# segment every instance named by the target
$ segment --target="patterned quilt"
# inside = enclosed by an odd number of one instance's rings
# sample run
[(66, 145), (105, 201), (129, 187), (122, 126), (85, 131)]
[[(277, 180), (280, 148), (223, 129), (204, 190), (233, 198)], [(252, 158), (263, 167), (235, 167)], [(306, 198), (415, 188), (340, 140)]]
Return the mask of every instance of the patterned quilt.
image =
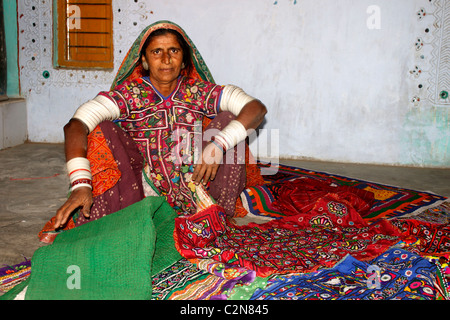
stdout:
[(251, 298), (257, 300), (269, 300), (273, 299), (284, 300), (346, 300), (350, 299), (371, 300), (430, 300), (435, 299), (438, 293), (435, 284), (436, 265), (420, 256), (401, 249), (390, 249), (382, 255), (368, 262), (362, 262), (349, 255), (342, 261), (331, 268), (310, 273), (286, 276), (278, 276), (269, 281), (268, 286), (263, 289), (257, 289)]

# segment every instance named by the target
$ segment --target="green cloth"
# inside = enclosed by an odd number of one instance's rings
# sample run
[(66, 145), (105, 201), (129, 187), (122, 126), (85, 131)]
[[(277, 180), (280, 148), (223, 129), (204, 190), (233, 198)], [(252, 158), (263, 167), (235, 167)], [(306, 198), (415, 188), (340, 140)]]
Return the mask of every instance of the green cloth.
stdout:
[(266, 277), (264, 278), (260, 277), (256, 277), (252, 283), (240, 285), (240, 284), (236, 285), (232, 290), (230, 296), (229, 294), (228, 300), (249, 300), (257, 289), (263, 289), (267, 287), (267, 281), (268, 281), (270, 277)]
[(176, 213), (163, 197), (147, 197), (141, 201), (117, 212), (64, 232), (57, 236), (53, 244), (37, 249), (32, 258), (32, 269), (25, 299), (30, 300), (44, 299), (51, 300), (127, 299), (151, 299), (152, 287), (151, 280), (152, 276), (181, 258), (174, 245), (173, 232)]
[(177, 213), (169, 204), (164, 197), (152, 197), (163, 201), (160, 208), (153, 217), (153, 222), (155, 226), (156, 234), (155, 253), (152, 262), (152, 266), (151, 275), (152, 277), (159, 273), (179, 260), (183, 258), (176, 249), (175, 246), (174, 234), (175, 224), (175, 218), (177, 217)]

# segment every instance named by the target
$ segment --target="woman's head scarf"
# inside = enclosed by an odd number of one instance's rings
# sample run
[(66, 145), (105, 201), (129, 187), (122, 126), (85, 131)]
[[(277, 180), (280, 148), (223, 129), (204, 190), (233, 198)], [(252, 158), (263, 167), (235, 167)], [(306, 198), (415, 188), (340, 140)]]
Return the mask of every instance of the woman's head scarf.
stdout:
[(113, 88), (125, 81), (133, 80), (145, 76), (147, 72), (142, 66), (140, 57), (143, 45), (150, 34), (156, 30), (161, 29), (171, 29), (180, 33), (190, 47), (191, 61), (193, 64), (190, 74), (186, 74), (185, 70), (182, 71), (182, 75), (210, 82), (215, 82), (207, 66), (194, 44), (181, 27), (172, 22), (163, 20), (153, 23), (144, 29), (132, 45), (124, 59), (111, 86)]

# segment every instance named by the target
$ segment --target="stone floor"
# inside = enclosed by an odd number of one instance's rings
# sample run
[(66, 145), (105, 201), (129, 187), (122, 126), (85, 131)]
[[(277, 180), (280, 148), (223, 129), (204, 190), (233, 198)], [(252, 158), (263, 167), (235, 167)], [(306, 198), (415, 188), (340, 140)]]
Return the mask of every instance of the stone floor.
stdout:
[[(29, 143), (0, 151), (0, 266), (20, 263), (26, 258), (31, 258), (35, 250), (44, 244), (39, 242), (37, 234), (48, 220), (55, 215), (56, 211), (64, 202), (67, 196), (68, 179), (65, 170), (64, 146), (60, 144), (36, 144)], [(389, 185), (431, 192), (450, 197), (450, 169), (412, 168), (326, 162), (297, 160), (280, 160), (280, 163), (313, 170), (327, 172)]]

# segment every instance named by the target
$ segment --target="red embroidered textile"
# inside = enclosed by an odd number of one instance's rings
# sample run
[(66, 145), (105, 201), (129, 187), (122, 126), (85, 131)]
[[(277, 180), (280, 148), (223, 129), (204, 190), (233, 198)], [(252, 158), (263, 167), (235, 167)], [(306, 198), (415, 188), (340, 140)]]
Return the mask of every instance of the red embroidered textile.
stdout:
[(214, 241), (219, 236), (226, 232), (226, 221), (224, 211), (220, 206), (215, 204), (193, 215), (180, 217), (175, 218), (175, 225), (174, 238), (177, 249), (180, 253), (182, 252), (184, 257), (188, 259), (207, 258), (212, 255), (207, 252), (206, 247)]
[(75, 219), (71, 218), (70, 218), (66, 224), (62, 229), (56, 230), (55, 231), (54, 224), (56, 219), (56, 215), (47, 222), (38, 234), (39, 241), (45, 243), (49, 243), (47, 244), (53, 243), (54, 240), (59, 233), (66, 230), (69, 230), (75, 227)]
[(357, 210), (358, 214), (364, 217), (368, 213), (374, 202), (374, 193), (349, 186), (338, 186), (334, 184), (331, 179), (326, 180), (322, 180), (310, 178), (300, 178), (291, 181), (283, 182), (279, 190), (277, 199), (274, 201), (273, 206), (278, 209), (286, 215), (292, 215), (309, 212), (314, 206), (317, 200), (329, 193), (339, 194), (340, 199), (348, 201)]
[(310, 211), (272, 221), (259, 225), (255, 223), (240, 227), (233, 225), (223, 218), (223, 213), (218, 206), (212, 207), (190, 217), (177, 217), (175, 223), (175, 237), (177, 248), (182, 256), (189, 259), (198, 258), (210, 258), (255, 270), (258, 276), (264, 277), (276, 273), (308, 272), (323, 268), (328, 268), (333, 266), (348, 254), (362, 261), (373, 259), (399, 241), (402, 234), (394, 227), (385, 219), (371, 225), (367, 224), (353, 207), (353, 203), (358, 204), (351, 198), (343, 199), (337, 194), (328, 193), (316, 201)]
[(405, 238), (412, 238), (419, 242), (416, 246), (418, 250), (417, 254), (443, 256), (450, 254), (450, 225), (447, 223), (443, 224), (426, 222), (414, 219), (393, 219), (392, 224), (399, 228)]

